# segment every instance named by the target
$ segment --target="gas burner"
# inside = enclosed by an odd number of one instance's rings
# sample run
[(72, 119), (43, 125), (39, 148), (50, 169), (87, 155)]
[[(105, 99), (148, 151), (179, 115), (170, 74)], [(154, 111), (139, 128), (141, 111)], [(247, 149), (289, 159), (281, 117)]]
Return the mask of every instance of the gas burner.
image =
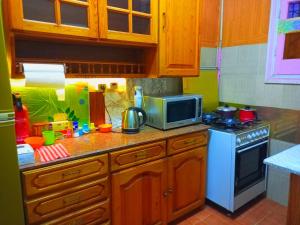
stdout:
[(202, 122), (207, 125), (211, 125), (213, 124), (220, 118), (219, 115), (213, 112), (209, 113), (203, 113), (202, 118)]
[(219, 118), (217, 119), (212, 121), (208, 121), (211, 123), (207, 123), (206, 121), (202, 121), (206, 124), (210, 125), (214, 128), (223, 131), (221, 130), (228, 132), (235, 132), (240, 131), (254, 127), (257, 125), (258, 125), (262, 122), (259, 120), (243, 122), (236, 118)]

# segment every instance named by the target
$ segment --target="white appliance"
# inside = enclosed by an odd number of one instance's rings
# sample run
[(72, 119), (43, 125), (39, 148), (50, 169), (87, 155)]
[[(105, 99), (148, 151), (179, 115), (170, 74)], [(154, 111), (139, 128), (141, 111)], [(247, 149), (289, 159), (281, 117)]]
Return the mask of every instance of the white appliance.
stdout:
[(241, 207), (266, 191), (266, 166), (263, 164), (263, 160), (268, 156), (269, 136), (270, 128), (268, 124), (260, 123), (256, 123), (252, 125), (241, 129), (225, 129), (222, 127), (212, 127), (209, 131), (210, 136), (208, 148), (207, 188), (207, 199), (213, 202), (231, 212), (234, 212)]

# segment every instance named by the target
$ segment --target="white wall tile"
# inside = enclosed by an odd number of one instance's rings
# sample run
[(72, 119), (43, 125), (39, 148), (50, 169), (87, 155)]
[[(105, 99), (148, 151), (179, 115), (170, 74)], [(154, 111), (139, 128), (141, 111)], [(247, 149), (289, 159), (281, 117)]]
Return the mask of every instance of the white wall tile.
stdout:
[(265, 70), (266, 66), (267, 44), (258, 44), (256, 45), (248, 45), (224, 48), (222, 52), (221, 79), (220, 86), (220, 99), (221, 101), (237, 103), (248, 105), (253, 105), (275, 107), (293, 109), (300, 109), (300, 85), (276, 84), (265, 84)]

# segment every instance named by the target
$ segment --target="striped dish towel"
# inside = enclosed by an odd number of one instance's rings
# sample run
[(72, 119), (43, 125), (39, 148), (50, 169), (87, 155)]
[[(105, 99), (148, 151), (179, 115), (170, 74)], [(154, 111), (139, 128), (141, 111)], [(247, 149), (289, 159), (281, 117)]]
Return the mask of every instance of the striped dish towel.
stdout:
[(70, 155), (66, 149), (62, 144), (53, 144), (55, 145), (47, 146), (43, 146), (38, 149), (37, 150), (38, 153), (40, 157), (42, 163), (43, 162), (47, 162), (55, 160), (61, 158), (65, 158), (70, 156)]

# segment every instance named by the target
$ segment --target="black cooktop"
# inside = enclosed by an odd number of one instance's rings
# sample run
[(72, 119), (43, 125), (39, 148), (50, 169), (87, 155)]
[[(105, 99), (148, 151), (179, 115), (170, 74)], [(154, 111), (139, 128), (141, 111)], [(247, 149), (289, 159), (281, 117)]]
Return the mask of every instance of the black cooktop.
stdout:
[(235, 118), (225, 118), (227, 119), (221, 118), (214, 118), (216, 119), (208, 120), (203, 119), (203, 123), (207, 125), (209, 125), (214, 129), (227, 132), (235, 132), (242, 131), (250, 129), (252, 129), (263, 124), (263, 122), (262, 121), (258, 119), (253, 121), (241, 122), (239, 119)]

